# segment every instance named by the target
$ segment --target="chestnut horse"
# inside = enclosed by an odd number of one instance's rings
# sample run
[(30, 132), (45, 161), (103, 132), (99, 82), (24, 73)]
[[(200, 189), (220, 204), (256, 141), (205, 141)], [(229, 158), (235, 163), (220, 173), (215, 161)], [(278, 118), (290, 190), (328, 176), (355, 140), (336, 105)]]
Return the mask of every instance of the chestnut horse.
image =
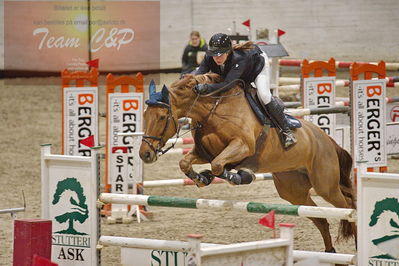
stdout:
[[(139, 151), (141, 159), (146, 163), (151, 163), (155, 161), (168, 139), (174, 136), (178, 130), (178, 119), (184, 117), (191, 117), (194, 128), (192, 133), (195, 137), (195, 146), (179, 163), (182, 171), (196, 182), (198, 186), (209, 184), (213, 176), (222, 176), (225, 171), (233, 168), (239, 171), (234, 174), (240, 184), (250, 183), (254, 177), (252, 172), (271, 172), (277, 191), (282, 198), (296, 205), (316, 206), (315, 202), (311, 199), (309, 190), (313, 187), (317, 194), (337, 208), (355, 208), (355, 199), (350, 178), (352, 163), (352, 157), (317, 126), (301, 119), (302, 127), (294, 130), (298, 143), (287, 151), (283, 149), (276, 129), (270, 128), (266, 134), (263, 125), (259, 122), (249, 105), (241, 87), (237, 85), (228, 91), (214, 96), (205, 96), (197, 95), (193, 89), (196, 84), (218, 82), (220, 77), (214, 73), (195, 76), (189, 75), (173, 83), (168, 91), (165, 86), (161, 93), (152, 94), (147, 102), (148, 106), (144, 113), (145, 135)], [(322, 235), (326, 252), (335, 252), (332, 242), (327, 220), (320, 218), (309, 218), (316, 226)], [(341, 220), (339, 237), (348, 238), (356, 235), (356, 224)], [(211, 163), (211, 171), (196, 174), (191, 165)]]

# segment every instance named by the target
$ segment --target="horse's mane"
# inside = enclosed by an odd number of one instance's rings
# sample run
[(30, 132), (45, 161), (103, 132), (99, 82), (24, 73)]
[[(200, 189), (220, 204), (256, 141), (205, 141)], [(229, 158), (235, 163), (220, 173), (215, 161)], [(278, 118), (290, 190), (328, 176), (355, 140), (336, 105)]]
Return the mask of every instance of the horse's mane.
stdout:
[[(190, 90), (195, 87), (194, 86), (198, 84), (202, 84), (206, 83), (207, 84), (218, 83), (223, 81), (222, 77), (218, 74), (209, 72), (208, 73), (201, 75), (195, 75), (189, 74), (185, 75), (182, 79), (176, 81), (171, 84), (171, 88), (173, 92), (181, 97), (186, 94), (186, 89), (190, 89)], [(235, 87), (231, 86), (227, 90), (223, 91), (223, 95), (228, 95), (237, 93), (237, 90), (240, 90), (244, 88), (238, 83), (235, 84), (231, 84), (234, 85), (239, 85), (234, 88)]]
[(185, 75), (182, 79), (176, 81), (171, 84), (171, 87), (188, 87), (192, 88), (193, 87), (198, 83), (217, 83), (222, 81), (222, 80), (221, 76), (215, 73), (205, 73), (207, 74), (199, 75), (195, 75), (189, 74)]
[(241, 44), (240, 43), (233, 45), (233, 50), (249, 50), (254, 49), (254, 43), (251, 41), (246, 42)]

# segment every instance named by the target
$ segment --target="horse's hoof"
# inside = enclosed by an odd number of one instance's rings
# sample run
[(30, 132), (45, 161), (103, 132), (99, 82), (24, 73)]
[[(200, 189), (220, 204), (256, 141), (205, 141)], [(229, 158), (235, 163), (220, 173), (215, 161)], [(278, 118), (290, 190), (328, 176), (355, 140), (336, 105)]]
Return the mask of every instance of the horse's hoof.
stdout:
[[(235, 173), (228, 171), (225, 168), (224, 171), (219, 177), (226, 180), (227, 181), (232, 185), (248, 184), (242, 182), (242, 177), (239, 173)], [(246, 178), (245, 182), (248, 182), (249, 177), (248, 177), (250, 174), (249, 175), (248, 172), (244, 174)], [(249, 179), (252, 181), (252, 178)]]
[(210, 170), (205, 170), (201, 172), (197, 174), (196, 173), (196, 177), (192, 179), (197, 186), (198, 187), (202, 187), (207, 186), (211, 184), (215, 177), (211, 172)]
[(185, 173), (186, 176), (194, 182), (197, 187), (203, 187), (207, 185), (208, 185), (208, 179), (203, 175), (198, 173), (191, 169), (188, 173)]
[(201, 180), (204, 184), (209, 185), (211, 184), (215, 177), (210, 170), (203, 170), (205, 171), (201, 171), (199, 174)]
[(241, 176), (236, 173), (231, 173), (233, 172), (224, 171), (226, 172), (222, 175), (224, 175), (226, 180), (232, 185), (240, 185), (241, 183)]
[(195, 184), (196, 186), (200, 188), (203, 187), (207, 186), (208, 185), (204, 183), (199, 176), (199, 173), (197, 177), (192, 179), (192, 180)]
[(201, 188), (206, 186), (208, 186), (199, 180), (193, 180), (197, 187)]
[(234, 186), (242, 184), (240, 182), (240, 181), (239, 177), (232, 177), (234, 178), (230, 179), (227, 180), (229, 184)]
[(325, 250), (326, 253), (336, 253), (336, 252), (335, 248), (330, 249), (332, 250)]
[(237, 173), (241, 178), (241, 184), (249, 184), (253, 182), (256, 178), (256, 177), (252, 170), (248, 169), (239, 169)]

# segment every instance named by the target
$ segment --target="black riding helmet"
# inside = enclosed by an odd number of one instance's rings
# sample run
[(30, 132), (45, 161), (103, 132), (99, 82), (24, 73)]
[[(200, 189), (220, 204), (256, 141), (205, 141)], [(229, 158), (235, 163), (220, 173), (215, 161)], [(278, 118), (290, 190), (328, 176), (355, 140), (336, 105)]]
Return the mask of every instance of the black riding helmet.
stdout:
[(212, 36), (209, 42), (209, 47), (206, 53), (209, 56), (219, 56), (225, 53), (226, 53), (232, 49), (232, 43), (230, 38), (228, 35), (221, 33), (217, 33)]

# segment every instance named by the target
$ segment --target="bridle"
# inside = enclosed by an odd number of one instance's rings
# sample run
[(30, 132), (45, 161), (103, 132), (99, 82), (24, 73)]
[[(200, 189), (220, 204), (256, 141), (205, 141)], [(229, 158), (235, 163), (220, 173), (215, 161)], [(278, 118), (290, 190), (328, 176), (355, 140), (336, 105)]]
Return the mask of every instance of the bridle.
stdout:
[[(174, 127), (175, 128), (177, 133), (176, 133), (178, 136), (181, 128), (178, 125), (175, 119), (174, 119), (170, 105), (165, 103), (158, 103), (159, 106), (168, 110), (167, 115), (166, 122), (160, 137), (154, 136), (144, 135), (142, 139), (142, 141), (143, 141), (148, 144), (150, 148), (154, 151), (154, 153), (158, 155), (162, 155), (164, 154), (175, 146), (176, 142), (171, 144), (171, 146), (165, 149), (161, 148), (167, 143), (164, 139), (165, 136), (170, 124), (172, 119)], [(158, 143), (156, 147), (154, 147), (153, 143), (152, 143), (147, 139), (151, 139), (157, 141), (158, 141)]]

